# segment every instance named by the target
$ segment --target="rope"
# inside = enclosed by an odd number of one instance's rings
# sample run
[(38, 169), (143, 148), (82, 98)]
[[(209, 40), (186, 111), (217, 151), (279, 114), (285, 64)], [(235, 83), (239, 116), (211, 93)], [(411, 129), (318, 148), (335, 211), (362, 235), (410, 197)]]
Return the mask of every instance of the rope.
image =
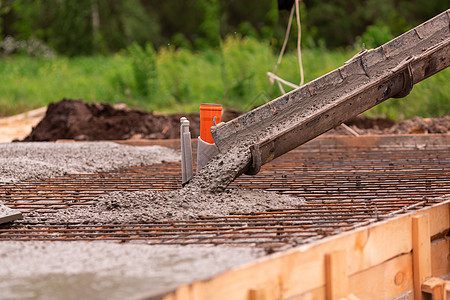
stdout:
[[(293, 5), (291, 10), (287, 28), (285, 37), (284, 41), (277, 63), (274, 67), (273, 73), (269, 72), (266, 74), (270, 77), (269, 80), (273, 86), (274, 80), (276, 80), (281, 92), (285, 95), (285, 92), (281, 84), (283, 83), (294, 88), (298, 88), (304, 84), (304, 75), (301, 54), (301, 26), (300, 13), (299, 2), (302, 0), (295, 0), (295, 5)], [(298, 86), (285, 80), (284, 80), (277, 76), (275, 74), (280, 64), (285, 51), (291, 28), (294, 13), (294, 9), (296, 12), (296, 16), (298, 29), (297, 50), (298, 57), (299, 61), (300, 77), (300, 85)]]
[[(274, 68), (272, 73), (275, 74), (280, 64), (285, 51), (285, 50), (289, 36), (294, 12), (295, 6), (293, 5), (291, 10), (289, 19), (285, 36), (284, 42), (278, 59), (277, 63)], [(271, 82), (273, 85), (273, 78), (271, 78)]]
[(302, 0), (295, 1), (296, 11), (297, 23), (298, 29), (298, 33), (297, 46), (299, 63), (300, 75), (301, 79), (300, 82), (300, 86), (302, 86), (304, 82), (304, 77), (302, 61), (301, 52), (301, 26), (300, 13), (299, 2)]
[[(285, 37), (284, 41), (277, 63), (274, 67), (273, 72), (267, 72), (267, 74), (272, 85), (276, 79), (276, 81), (278, 86), (283, 95), (285, 92), (281, 83), (296, 89), (300, 87), (304, 84), (304, 74), (302, 62), (301, 49), (301, 28), (300, 11), (299, 2), (302, 0), (295, 0), (295, 4), (293, 5), (291, 10), (287, 28)], [(293, 18), (294, 8), (296, 12), (297, 25), (298, 29), (297, 48), (298, 59), (299, 63), (300, 77), (300, 82), (299, 86), (292, 83), (281, 78), (275, 74), (280, 64), (285, 51), (290, 32), (292, 22)], [(342, 127), (351, 134), (355, 136), (359, 136), (359, 134), (344, 123), (341, 123), (341, 127)], [(363, 44), (363, 51), (365, 49)]]
[(277, 80), (277, 82), (280, 82), (295, 89), (301, 87), (299, 86), (298, 86), (281, 78), (274, 74), (270, 72), (267, 72), (267, 75), (271, 78), (273, 79), (271, 80)]

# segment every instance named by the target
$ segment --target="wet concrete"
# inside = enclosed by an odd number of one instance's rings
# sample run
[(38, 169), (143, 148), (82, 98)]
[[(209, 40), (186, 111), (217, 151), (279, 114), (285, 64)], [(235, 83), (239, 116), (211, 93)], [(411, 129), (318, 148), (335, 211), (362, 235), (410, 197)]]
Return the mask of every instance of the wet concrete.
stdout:
[(151, 164), (164, 161), (176, 161), (180, 160), (180, 154), (174, 150), (158, 146), (137, 147), (117, 144), (112, 142), (57, 143), (34, 142), (36, 143), (8, 143), (0, 144), (0, 183), (5, 182), (9, 183), (32, 179), (38, 179), (62, 176), (68, 173), (91, 173), (116, 170), (133, 166), (151, 165)]
[(139, 244), (119, 244), (100, 242), (0, 242), (0, 299), (133, 299), (161, 295), (170, 291), (182, 284), (202, 279), (206, 279), (239, 265), (263, 256), (264, 250), (247, 248), (184, 246), (154, 246)]
[(95, 199), (93, 206), (81, 207), (75, 207), (58, 211), (50, 214), (44, 214), (37, 212), (31, 212), (25, 216), (25, 222), (33, 224), (141, 224), (163, 221), (195, 220), (203, 216), (225, 216), (235, 213), (248, 213), (264, 211), (271, 209), (294, 208), (300, 206), (305, 202), (303, 198), (277, 194), (272, 192), (239, 189), (233, 190), (226, 190), (221, 193), (202, 192), (184, 188), (179, 190), (169, 191), (114, 192)]
[[(211, 277), (230, 268), (255, 259), (264, 255), (264, 251), (250, 248), (159, 246), (102, 243), (94, 242), (1, 242), (0, 247), (0, 299), (122, 299), (140, 295), (153, 296), (160, 295), (182, 284)], [(53, 215), (34, 212), (24, 216), (26, 222), (33, 225), (83, 223), (93, 224), (116, 223), (145, 223), (164, 220), (178, 220), (195, 219), (201, 216), (223, 216), (231, 213), (262, 211), (272, 208), (285, 208), (303, 204), (303, 199), (266, 192), (242, 190), (225, 190), (249, 158), (248, 152), (238, 150), (232, 154), (214, 158), (211, 167), (202, 169), (202, 174), (183, 189), (161, 192), (144, 191), (138, 192), (117, 192), (104, 195), (94, 200), (94, 206), (61, 210)], [(112, 143), (77, 143), (71, 144), (39, 143), (1, 144), (2, 155), (2, 182), (13, 182), (29, 179), (52, 177), (72, 173), (104, 171), (136, 165), (143, 165), (164, 160), (176, 160), (180, 155), (171, 150), (159, 147), (140, 147), (122, 146)]]
[[(132, 224), (171, 220), (184, 220), (195, 219), (202, 216), (223, 216), (235, 213), (255, 212), (279, 208), (294, 207), (303, 203), (303, 198), (283, 196), (271, 192), (242, 190), (225, 190), (226, 186), (235, 178), (249, 158), (249, 153), (244, 149), (234, 149), (237, 151), (218, 156), (192, 180), (191, 184), (180, 190), (164, 191), (115, 192), (103, 195), (93, 201), (95, 205), (84, 207), (76, 207), (49, 214), (34, 212), (25, 215), (26, 222), (40, 224), (68, 224), (72, 223), (103, 224)], [(0, 144), (1, 155), (0, 160), (0, 182), (12, 183), (29, 179), (40, 179), (61, 176), (67, 173), (88, 173), (113, 170), (132, 166), (149, 165), (156, 162), (179, 160), (179, 152), (167, 148), (156, 146), (129, 146), (108, 142), (56, 143), (40, 143), (22, 143)]]

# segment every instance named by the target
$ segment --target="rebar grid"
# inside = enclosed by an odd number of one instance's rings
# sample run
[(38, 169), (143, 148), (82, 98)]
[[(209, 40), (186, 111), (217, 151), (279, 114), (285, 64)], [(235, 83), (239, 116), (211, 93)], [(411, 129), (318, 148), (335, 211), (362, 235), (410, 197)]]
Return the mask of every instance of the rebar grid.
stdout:
[[(135, 224), (123, 225), (109, 224), (87, 225), (80, 224), (54, 225), (35, 224), (25, 221), (0, 226), (0, 240), (111, 240), (119, 242), (143, 242), (151, 244), (173, 244), (180, 245), (195, 244), (256, 246), (274, 250), (283, 249), (321, 239), (328, 236), (352, 229), (442, 201), (441, 196), (450, 194), (450, 151), (446, 148), (433, 149), (403, 148), (360, 148), (326, 149), (316, 150), (298, 148), (266, 165), (257, 176), (240, 176), (229, 188), (261, 189), (306, 198), (306, 203), (297, 207), (247, 214), (238, 214), (220, 217), (206, 217), (190, 221), (168, 221), (149, 224)], [(163, 163), (145, 167), (137, 167), (113, 172), (93, 174), (71, 174), (63, 177), (0, 185), (0, 197), (9, 207), (18, 209), (25, 213), (36, 210), (42, 213), (49, 213), (73, 206), (84, 206), (93, 204), (96, 197), (112, 191), (165, 190), (180, 188), (180, 163)]]

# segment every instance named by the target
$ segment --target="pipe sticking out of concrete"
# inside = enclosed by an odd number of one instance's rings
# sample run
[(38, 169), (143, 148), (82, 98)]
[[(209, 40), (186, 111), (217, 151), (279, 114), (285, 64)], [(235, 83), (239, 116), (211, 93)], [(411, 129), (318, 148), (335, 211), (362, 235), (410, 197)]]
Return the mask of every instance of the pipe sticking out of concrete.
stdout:
[(197, 160), (197, 172), (201, 170), (213, 157), (219, 153), (218, 149), (214, 142), (213, 138), (211, 134), (211, 127), (217, 123), (220, 123), (221, 119), (222, 106), (219, 104), (200, 104), (200, 136), (198, 137)]
[(181, 124), (180, 129), (181, 151), (182, 178), (182, 186), (186, 185), (190, 181), (193, 176), (193, 161), (192, 157), (191, 134), (189, 128), (190, 122), (184, 116), (180, 120)]

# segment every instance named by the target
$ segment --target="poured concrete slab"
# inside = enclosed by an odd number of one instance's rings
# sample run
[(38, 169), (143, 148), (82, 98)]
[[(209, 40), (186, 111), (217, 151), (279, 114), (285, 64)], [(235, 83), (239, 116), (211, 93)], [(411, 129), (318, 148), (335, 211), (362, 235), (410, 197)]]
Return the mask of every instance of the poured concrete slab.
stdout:
[(0, 204), (0, 224), (1, 224), (14, 221), (15, 220), (22, 219), (23, 217), (21, 212), (17, 210), (13, 209), (10, 208), (2, 204)]
[(158, 146), (148, 147), (134, 147), (107, 142), (60, 143), (46, 142), (34, 142), (30, 143), (0, 143), (0, 183), (12, 183), (27, 180), (32, 180), (62, 176), (68, 173), (93, 173), (116, 170), (129, 167), (149, 165), (163, 161), (179, 161), (181, 155), (176, 151)]
[(0, 243), (0, 299), (87, 299), (91, 300), (104, 299), (158, 299), (183, 284), (191, 283), (197, 280), (204, 280), (238, 266), (266, 255), (262, 249), (218, 246), (183, 246), (132, 244), (120, 244), (104, 242), (69, 241), (38, 241), (30, 242), (7, 241)]

